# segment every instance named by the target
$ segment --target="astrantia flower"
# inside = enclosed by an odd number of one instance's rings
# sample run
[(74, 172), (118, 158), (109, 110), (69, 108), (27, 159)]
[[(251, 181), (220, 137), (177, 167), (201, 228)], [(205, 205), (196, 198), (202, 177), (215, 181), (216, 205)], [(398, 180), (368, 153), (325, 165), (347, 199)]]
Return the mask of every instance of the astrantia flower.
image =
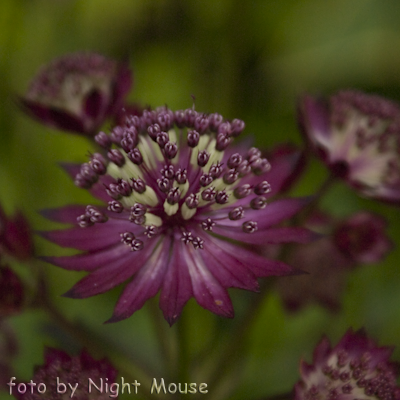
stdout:
[(93, 154), (90, 161), (79, 168), (68, 166), (69, 172), (75, 176), (77, 186), (90, 189), (95, 196), (109, 203), (107, 207), (75, 206), (46, 212), (47, 217), (61, 222), (74, 223), (78, 217), (78, 226), (68, 230), (43, 233), (45, 237), (63, 246), (76, 248), (86, 253), (70, 257), (47, 258), (48, 261), (66, 269), (89, 271), (89, 275), (75, 285), (65, 296), (76, 298), (83, 298), (102, 293), (128, 280), (110, 322), (126, 319), (161, 289), (160, 306), (170, 325), (178, 318), (185, 303), (193, 296), (202, 307), (222, 316), (233, 317), (233, 308), (226, 288), (233, 287), (256, 291), (258, 287), (257, 278), (274, 275), (285, 275), (293, 273), (293, 269), (282, 262), (269, 260), (259, 255), (251, 246), (263, 246), (269, 242), (306, 241), (310, 238), (309, 232), (301, 228), (273, 227), (301, 210), (305, 200), (287, 199), (268, 203), (271, 192), (268, 175), (278, 182), (279, 170), (271, 173), (269, 163), (256, 148), (231, 147), (231, 142), (245, 128), (241, 120), (225, 121), (220, 114), (203, 115), (191, 109), (173, 112), (165, 107), (154, 111), (144, 111), (143, 115), (128, 118), (125, 126), (117, 126), (109, 136), (101, 132), (94, 139), (105, 149), (104, 156), (99, 153)]
[(120, 64), (99, 54), (91, 53), (73, 53), (58, 58), (42, 68), (33, 80), (27, 93), (21, 100), (21, 104), (26, 111), (44, 124), (60, 129), (72, 131), (83, 134), (94, 135), (99, 127), (104, 123), (107, 118), (115, 115), (121, 109), (124, 99), (131, 87), (131, 72), (125, 64)]
[[(45, 352), (45, 360), (44, 365), (36, 367), (31, 381), (35, 382), (37, 386), (32, 388), (27, 383), (25, 393), (21, 393), (15, 382), (9, 379), (10, 392), (20, 400), (42, 400), (49, 399), (54, 400), (63, 399), (71, 397), (71, 390), (68, 385), (69, 383), (73, 388), (77, 384), (73, 398), (80, 400), (92, 399), (101, 400), (109, 400), (112, 394), (110, 390), (105, 390), (105, 382), (108, 389), (114, 383), (117, 376), (117, 372), (111, 364), (105, 359), (95, 361), (85, 350), (78, 356), (70, 356), (64, 351), (52, 348), (47, 348)], [(89, 394), (89, 378), (93, 383), (91, 386), (91, 391)], [(65, 384), (65, 391), (63, 385), (57, 386), (57, 382)], [(94, 387), (103, 388), (102, 392)], [(39, 382), (46, 386), (39, 386)], [(103, 385), (100, 384), (102, 379)]]
[(11, 217), (6, 215), (1, 206), (0, 207), (0, 254), (4, 252), (12, 257), (22, 261), (29, 259), (33, 256), (33, 246), (32, 237), (28, 221), (22, 213), (18, 211)]
[(302, 245), (293, 245), (288, 259), (288, 263), (296, 263), (297, 267), (309, 273), (296, 277), (291, 277), (277, 281), (276, 285), (284, 305), (287, 310), (294, 312), (311, 303), (317, 303), (334, 312), (338, 311), (341, 306), (340, 299), (346, 284), (348, 273), (358, 265), (379, 262), (386, 256), (393, 246), (386, 234), (386, 222), (383, 217), (364, 211), (339, 221), (328, 215), (320, 212), (312, 214), (305, 225), (316, 232), (325, 235), (318, 240)]
[(400, 199), (400, 106), (379, 96), (365, 94), (357, 91), (343, 91), (331, 97), (328, 104), (324, 101), (307, 96), (303, 98), (300, 104), (300, 124), (310, 144), (335, 175), (346, 180), (349, 184), (365, 196), (398, 203)]
[(300, 366), (301, 380), (295, 385), (295, 400), (352, 400), (356, 399), (371, 400), (400, 400), (400, 388), (396, 386), (397, 371), (389, 359), (394, 349), (386, 347), (379, 347), (361, 331), (355, 333), (350, 329), (333, 349), (326, 337), (319, 343), (314, 352), (312, 366), (302, 361)]

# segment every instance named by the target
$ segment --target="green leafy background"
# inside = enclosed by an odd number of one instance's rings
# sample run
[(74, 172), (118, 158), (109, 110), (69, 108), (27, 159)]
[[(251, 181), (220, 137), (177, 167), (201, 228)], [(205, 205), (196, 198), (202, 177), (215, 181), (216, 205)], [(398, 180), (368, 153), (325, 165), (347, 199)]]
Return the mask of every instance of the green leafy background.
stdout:
[[(253, 135), (257, 147), (267, 147), (283, 141), (302, 142), (296, 126), (296, 102), (301, 93), (329, 94), (339, 89), (352, 87), (379, 93), (400, 101), (400, 3), (396, 0), (284, 0), (275, 1), (193, 0), (1, 0), (0, 5), (0, 199), (8, 213), (20, 208), (29, 218), (34, 230), (45, 230), (57, 227), (38, 215), (38, 210), (74, 203), (89, 204), (92, 200), (86, 192), (75, 187), (58, 165), (59, 161), (85, 162), (89, 147), (86, 138), (61, 133), (42, 126), (22, 114), (15, 104), (16, 95), (24, 94), (31, 79), (41, 65), (60, 55), (80, 50), (96, 51), (113, 58), (129, 61), (134, 73), (134, 88), (129, 97), (131, 101), (157, 106), (166, 104), (173, 109), (191, 107), (195, 95), (196, 109), (207, 112), (218, 111), (227, 118), (242, 118), (246, 123), (246, 133)], [(313, 348), (324, 332), (335, 342), (350, 328), (365, 327), (370, 335), (384, 345), (400, 345), (400, 295), (399, 250), (395, 249), (383, 263), (358, 269), (351, 274), (343, 301), (343, 311), (334, 316), (315, 304), (295, 316), (286, 315), (278, 296), (273, 292), (266, 300), (260, 317), (252, 328), (247, 354), (235, 376), (241, 382), (231, 399), (255, 398), (289, 391), (298, 378), (299, 358), (310, 360)], [(98, 334), (156, 369), (162, 364), (147, 305), (128, 320), (110, 325), (102, 324), (111, 314), (120, 289), (86, 300), (73, 300), (59, 297), (83, 275), (46, 265), (45, 270), (51, 282), (51, 294), (57, 304), (70, 319), (82, 321)], [(69, 343), (40, 310), (27, 312), (9, 319), (17, 332), (20, 348), (15, 365), (18, 379), (31, 379), (34, 364), (42, 364), (43, 346), (54, 346), (63, 341), (68, 348)], [(360, 198), (344, 185), (338, 184), (328, 193), (323, 207), (342, 217), (360, 209), (376, 211), (386, 216), (390, 222), (389, 233), (395, 244), (400, 240), (399, 209)], [(190, 319), (190, 351), (206, 350), (214, 334), (228, 335), (232, 322), (218, 319), (202, 309), (192, 299), (183, 313)], [(296, 194), (312, 194), (327, 174), (317, 160), (308, 167), (306, 178), (296, 190)], [(36, 253), (43, 256), (68, 253), (36, 237)], [(231, 290), (235, 306), (240, 315), (241, 303), (256, 295)], [(396, 349), (393, 356), (400, 361), (400, 350)], [(207, 399), (215, 396), (211, 387)], [(3, 393), (2, 400), (11, 397)]]

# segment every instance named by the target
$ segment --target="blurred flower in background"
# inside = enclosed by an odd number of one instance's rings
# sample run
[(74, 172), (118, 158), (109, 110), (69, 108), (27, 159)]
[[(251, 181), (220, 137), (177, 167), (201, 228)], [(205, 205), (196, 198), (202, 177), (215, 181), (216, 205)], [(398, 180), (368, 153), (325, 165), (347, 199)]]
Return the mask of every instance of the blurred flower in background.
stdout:
[(369, 197), (396, 203), (400, 203), (400, 106), (382, 97), (349, 90), (340, 92), (332, 96), (327, 104), (324, 100), (306, 96), (301, 100), (299, 110), (299, 118), (300, 126), (308, 142), (315, 151), (329, 167), (333, 175), (343, 179), (363, 195)]
[(14, 372), (13, 369), (12, 364), (14, 360), (17, 355), (18, 349), (17, 338), (15, 333), (10, 324), (0, 317), (0, 390), (5, 390), (7, 387), (7, 383)]
[(400, 400), (400, 388), (396, 383), (398, 372), (396, 365), (389, 360), (394, 348), (384, 347), (378, 347), (373, 340), (366, 336), (365, 331), (354, 332), (350, 329), (333, 349), (325, 336), (314, 350), (312, 365), (302, 361), (300, 367), (301, 379), (295, 386), (295, 400), (310, 400), (333, 399), (340, 400), (359, 399)]
[[(22, 383), (20, 382), (15, 383), (12, 379), (8, 378), (9, 392), (17, 398), (21, 400), (58, 399), (63, 399), (67, 397), (72, 397), (72, 390), (68, 384), (72, 385), (73, 387), (77, 384), (74, 394), (75, 398), (81, 400), (90, 398), (100, 400), (105, 400), (111, 397), (119, 397), (113, 394), (114, 388), (109, 389), (115, 381), (117, 377), (117, 372), (107, 359), (96, 360), (88, 353), (84, 349), (78, 356), (72, 356), (61, 350), (53, 348), (46, 348), (44, 356), (44, 365), (35, 367), (35, 369), (32, 381), (36, 383), (36, 387), (32, 387), (25, 383), (26, 391), (18, 390), (16, 386)], [(91, 386), (91, 393), (89, 393), (89, 378), (95, 384)], [(39, 383), (46, 385), (39, 388)], [(101, 389), (101, 391), (96, 389), (94, 385)], [(57, 386), (60, 382), (64, 385)]]
[(58, 129), (70, 131), (86, 135), (94, 135), (102, 124), (109, 118), (121, 112), (125, 97), (131, 89), (132, 80), (131, 72), (126, 64), (117, 62), (95, 53), (76, 53), (64, 55), (43, 67), (32, 81), (29, 89), (24, 97), (20, 98), (20, 102), (24, 110), (42, 123)]
[(323, 235), (319, 240), (303, 245), (293, 245), (288, 260), (289, 264), (295, 265), (300, 269), (309, 273), (295, 278), (290, 277), (277, 281), (276, 286), (286, 309), (293, 312), (298, 311), (307, 305), (314, 303), (319, 304), (334, 312), (341, 310), (341, 297), (346, 286), (346, 282), (349, 272), (357, 266), (364, 264), (377, 263), (383, 260), (394, 246), (386, 234), (387, 223), (382, 217), (368, 212), (362, 211), (342, 220), (337, 220), (328, 214), (320, 212), (315, 212), (307, 219), (306, 226), (310, 229)]

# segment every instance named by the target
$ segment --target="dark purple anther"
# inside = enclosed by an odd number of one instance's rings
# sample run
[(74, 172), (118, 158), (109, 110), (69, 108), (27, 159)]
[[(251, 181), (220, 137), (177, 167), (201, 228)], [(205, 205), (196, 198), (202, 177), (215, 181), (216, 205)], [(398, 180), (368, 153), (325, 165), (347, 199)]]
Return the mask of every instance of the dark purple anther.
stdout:
[(147, 131), (150, 137), (155, 141), (157, 137), (158, 134), (161, 133), (161, 129), (159, 125), (157, 124), (152, 124), (154, 125), (150, 125), (147, 129)]
[(94, 225), (94, 222), (91, 221), (90, 216), (84, 214), (77, 217), (77, 221), (78, 225), (82, 228), (85, 228)]
[(107, 169), (107, 162), (103, 156), (100, 153), (96, 153), (92, 155), (90, 163), (91, 167), (95, 173), (99, 175), (103, 175), (106, 173)]
[(112, 143), (110, 138), (107, 134), (102, 131), (100, 131), (94, 138), (97, 144), (101, 147), (105, 149), (109, 149), (110, 148)]
[(212, 231), (212, 229), (215, 225), (215, 222), (211, 219), (209, 218), (203, 221), (202, 221), (201, 225), (203, 229), (203, 230), (208, 231)]
[(86, 208), (85, 214), (90, 217), (90, 221), (94, 223), (105, 223), (108, 219), (107, 215), (100, 211), (95, 207), (89, 205)]
[(130, 161), (135, 164), (137, 165), (141, 165), (143, 161), (143, 159), (140, 151), (136, 148), (132, 149), (127, 155)]
[(202, 167), (206, 165), (210, 157), (210, 154), (205, 150), (201, 150), (198, 154), (197, 161), (199, 166)]
[(174, 113), (175, 124), (179, 127), (177, 128), (183, 128), (185, 125), (185, 114), (183, 110), (179, 110)]
[(208, 128), (209, 124), (209, 120), (207, 116), (203, 114), (204, 115), (198, 115), (195, 119), (194, 126), (197, 131), (201, 133), (204, 133)]
[(81, 165), (80, 171), (80, 175), (89, 182), (93, 183), (97, 182), (98, 178), (98, 176), (96, 172), (92, 169), (89, 163), (85, 163)]
[(112, 149), (108, 151), (107, 155), (110, 161), (117, 165), (118, 167), (122, 167), (125, 163), (125, 159), (123, 155), (119, 149)]
[(172, 179), (173, 179), (175, 175), (174, 166), (172, 165), (165, 165), (160, 171), (160, 172), (163, 176), (164, 177), (171, 180)]
[(224, 174), (223, 179), (224, 183), (228, 185), (232, 184), (237, 180), (239, 176), (238, 172), (234, 169), (230, 169), (229, 171)]
[(253, 221), (247, 221), (242, 224), (242, 230), (246, 233), (253, 233), (257, 231), (258, 229), (257, 222)]
[(185, 184), (187, 181), (187, 171), (188, 170), (179, 168), (176, 173), (175, 175), (175, 179), (178, 184)]
[(192, 148), (196, 147), (198, 145), (200, 137), (200, 135), (197, 131), (193, 130), (192, 130), (188, 132), (187, 137), (188, 146)]
[(160, 191), (164, 193), (168, 192), (171, 188), (172, 187), (172, 183), (169, 179), (164, 177), (165, 178), (157, 179), (157, 184)]
[(157, 227), (153, 225), (148, 225), (150, 226), (146, 226), (144, 233), (148, 238), (152, 238), (153, 237), (158, 233), (158, 229)]
[(229, 122), (228, 121), (221, 123), (218, 127), (218, 134), (221, 134), (228, 137), (231, 133), (231, 126)]
[(263, 174), (267, 172), (271, 169), (271, 166), (269, 162), (266, 158), (261, 158), (257, 160), (257, 163), (251, 164), (251, 167), (254, 174), (259, 175)]
[(158, 124), (159, 124), (162, 130), (168, 131), (172, 127), (174, 118), (173, 117), (173, 112), (169, 110), (164, 110), (160, 112), (159, 113), (157, 117)]
[(215, 131), (217, 131), (219, 126), (223, 121), (223, 116), (217, 113), (214, 113), (209, 115), (209, 126), (210, 130)]
[(252, 189), (251, 185), (247, 184), (245, 184), (241, 186), (236, 188), (234, 191), (234, 195), (237, 199), (241, 199), (247, 196), (251, 193)]
[(94, 183), (88, 180), (79, 173), (75, 176), (74, 183), (77, 187), (79, 187), (84, 189), (88, 189), (92, 187), (93, 184)]
[(227, 163), (228, 168), (232, 169), (236, 168), (241, 164), (242, 160), (242, 156), (238, 153), (235, 153), (231, 155), (228, 160)]
[(217, 137), (216, 150), (220, 151), (224, 151), (227, 148), (231, 141), (231, 139), (227, 134), (223, 133), (218, 133)]
[(215, 199), (218, 204), (226, 204), (228, 202), (229, 196), (226, 192), (227, 191), (223, 190), (218, 192)]
[(132, 194), (132, 189), (129, 183), (126, 181), (122, 179), (121, 178), (118, 182), (117, 191), (123, 196), (130, 196), (131, 192)]
[(179, 202), (181, 194), (181, 191), (178, 189), (180, 188), (173, 187), (168, 193), (167, 198), (167, 202), (171, 205), (173, 205)]
[(252, 156), (261, 157), (261, 152), (258, 148), (254, 147), (253, 147), (249, 149), (247, 153), (247, 158), (249, 161)]
[(228, 216), (230, 220), (234, 220), (235, 221), (240, 219), (244, 217), (244, 211), (242, 206), (239, 206), (230, 211)]
[(216, 191), (214, 187), (208, 187), (208, 188), (204, 190), (201, 194), (202, 199), (206, 201), (210, 201), (214, 200), (214, 199), (216, 195)]
[(255, 210), (259, 210), (265, 208), (267, 204), (267, 200), (265, 197), (261, 196), (259, 197), (253, 198), (250, 203), (250, 207)]
[(270, 192), (271, 191), (271, 187), (269, 183), (266, 181), (264, 181), (260, 183), (256, 185), (256, 186), (254, 189), (254, 193), (257, 195), (262, 195)]
[(241, 164), (237, 167), (237, 172), (238, 172), (240, 177), (243, 177), (251, 172), (251, 168), (248, 161), (247, 160), (243, 160)]
[(236, 137), (240, 135), (241, 134), (245, 127), (245, 122), (239, 119), (234, 119), (231, 123), (231, 136)]
[(146, 185), (144, 181), (140, 178), (134, 179), (133, 177), (131, 180), (132, 184), (131, 182), (132, 189), (140, 194), (144, 193), (146, 190)]
[(140, 203), (135, 203), (134, 206), (131, 207), (131, 215), (135, 217), (144, 216), (147, 211), (147, 207), (144, 205)]
[(155, 111), (153, 110), (144, 110), (142, 114), (142, 119), (145, 124), (148, 125), (154, 124), (155, 120), (156, 122), (157, 115)]
[(159, 132), (156, 137), (156, 142), (162, 150), (169, 141), (169, 137), (167, 133), (165, 132)]
[(131, 244), (130, 246), (132, 251), (138, 251), (143, 249), (144, 245), (144, 244), (141, 240), (137, 239), (134, 239)]
[(131, 232), (125, 232), (120, 234), (121, 240), (121, 242), (127, 245), (130, 245), (135, 238), (135, 235)]
[(212, 177), (214, 179), (218, 178), (221, 174), (223, 170), (223, 165), (222, 163), (218, 161), (216, 164), (212, 164), (209, 170), (209, 173)]
[(181, 241), (185, 244), (187, 245), (188, 244), (192, 242), (194, 238), (193, 237), (191, 232), (183, 232), (182, 234)]
[(185, 117), (186, 126), (190, 127), (194, 127), (194, 123), (196, 118), (198, 114), (195, 110), (191, 109), (187, 109), (184, 111)]
[(136, 132), (131, 131), (127, 131), (124, 136), (120, 143), (125, 152), (127, 153), (135, 148), (138, 143), (138, 136)]
[(125, 132), (125, 130), (124, 128), (120, 126), (116, 126), (112, 131), (110, 135), (110, 138), (112, 142), (118, 145), (119, 145), (124, 136)]
[(146, 222), (146, 218), (145, 215), (139, 216), (140, 217), (136, 217), (132, 215), (129, 218), (130, 221), (137, 225), (142, 225)]
[(105, 184), (106, 188), (106, 192), (109, 196), (115, 200), (119, 200), (122, 197), (118, 190), (118, 184), (110, 183), (107, 187)]
[(192, 193), (186, 198), (185, 203), (189, 209), (193, 209), (197, 207), (199, 203), (199, 201), (196, 195)]
[(110, 211), (117, 213), (121, 213), (123, 210), (124, 209), (121, 203), (115, 200), (112, 200), (108, 202), (108, 207), (106, 208)]
[(203, 174), (200, 178), (199, 180), (200, 184), (202, 187), (206, 187), (207, 186), (213, 182), (213, 177), (209, 174)]
[(199, 237), (197, 237), (192, 240), (192, 244), (195, 249), (203, 249), (204, 247), (204, 240)]
[(176, 155), (178, 151), (178, 147), (177, 147), (176, 143), (168, 142), (165, 145), (164, 149), (164, 153), (167, 158), (169, 159), (173, 159)]

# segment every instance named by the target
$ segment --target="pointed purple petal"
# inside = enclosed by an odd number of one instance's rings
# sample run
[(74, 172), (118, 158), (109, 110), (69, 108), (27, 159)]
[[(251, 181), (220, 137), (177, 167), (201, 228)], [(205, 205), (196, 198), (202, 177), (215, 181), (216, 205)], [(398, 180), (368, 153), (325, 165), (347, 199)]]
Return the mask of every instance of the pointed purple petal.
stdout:
[(259, 255), (244, 248), (239, 248), (235, 245), (230, 243), (210, 236), (207, 242), (211, 241), (220, 249), (225, 252), (232, 255), (238, 262), (253, 272), (255, 276), (259, 277), (276, 276), (290, 275), (298, 273), (295, 269), (280, 261), (267, 259)]
[(150, 298), (156, 295), (160, 288), (161, 287), (168, 264), (168, 254), (171, 243), (171, 239), (167, 238), (163, 242), (154, 252), (149, 258), (146, 263), (138, 272), (130, 283), (125, 288), (117, 303), (112, 317), (106, 323), (117, 322), (127, 318), (133, 314), (136, 311), (143, 307), (144, 303)]
[(180, 315), (185, 304), (193, 295), (191, 279), (183, 255), (185, 253), (184, 244), (180, 241), (173, 243), (173, 249), (171, 249), (172, 256), (169, 261), (163, 284), (161, 289), (160, 302), (160, 306), (165, 318), (168, 322), (171, 325), (176, 322)]
[(262, 245), (270, 243), (286, 243), (290, 242), (303, 243), (307, 243), (317, 238), (319, 236), (306, 228), (295, 227), (291, 227), (269, 228), (265, 230), (259, 230), (252, 234), (246, 233), (241, 230), (229, 228), (219, 227), (217, 224), (213, 229), (213, 233), (235, 240), (246, 243), (257, 245)]
[(218, 315), (231, 318), (234, 316), (233, 306), (227, 291), (214, 277), (210, 272), (202, 256), (202, 250), (196, 250), (191, 247), (187, 247), (183, 254), (185, 262), (189, 271), (192, 283), (194, 296), (199, 304), (204, 308), (209, 310)]
[(92, 271), (103, 266), (107, 267), (109, 263), (116, 261), (121, 258), (132, 257), (134, 262), (135, 258), (135, 254), (131, 254), (130, 248), (122, 243), (118, 243), (118, 244), (106, 250), (93, 253), (73, 255), (74, 256), (48, 257), (43, 257), (42, 259), (61, 268), (78, 271), (84, 270), (85, 271)]
[(57, 222), (63, 223), (76, 224), (77, 218), (80, 215), (84, 214), (86, 206), (82, 205), (70, 205), (63, 207), (59, 208), (47, 209), (41, 210), (40, 214), (44, 217), (50, 220)]
[(106, 265), (91, 273), (76, 284), (66, 293), (62, 296), (73, 298), (86, 298), (103, 293), (117, 286), (133, 276), (147, 261), (155, 245), (148, 245), (145, 249), (135, 253), (130, 253)]

